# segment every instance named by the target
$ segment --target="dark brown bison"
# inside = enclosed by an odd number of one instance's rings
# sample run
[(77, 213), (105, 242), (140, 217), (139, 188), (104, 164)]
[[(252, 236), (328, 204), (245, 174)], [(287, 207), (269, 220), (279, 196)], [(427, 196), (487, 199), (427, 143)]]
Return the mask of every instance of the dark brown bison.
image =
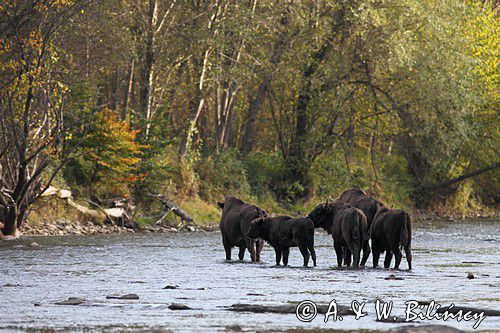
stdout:
[(357, 188), (353, 188), (345, 191), (340, 195), (338, 200), (343, 201), (352, 205), (362, 210), (366, 217), (368, 226), (369, 228), (378, 209), (384, 206), (381, 202), (369, 196), (363, 191)]
[(226, 260), (231, 260), (231, 251), (232, 247), (239, 247), (239, 252), (238, 256), (239, 260), (243, 260), (246, 248), (250, 253), (252, 262), (260, 261), (260, 255), (264, 242), (261, 240), (253, 240), (246, 236), (251, 222), (257, 218), (267, 216), (266, 212), (260, 208), (254, 205), (248, 204), (237, 198), (228, 195), (223, 202), (218, 202), (219, 207), (223, 208), (220, 224), (220, 228), (222, 235), (223, 244), (226, 254)]
[(298, 247), (304, 259), (304, 266), (308, 267), (309, 258), (311, 255), (315, 267), (316, 265), (316, 256), (314, 248), (314, 222), (308, 218), (293, 218), (286, 216), (279, 216), (277, 217), (263, 217), (252, 221), (247, 236), (253, 239), (261, 238), (266, 241), (274, 248), (276, 255), (276, 265), (280, 265), (281, 259), (283, 255), (283, 263), (286, 267), (288, 263), (289, 251), (290, 247)]
[[(346, 202), (350, 204), (363, 211), (366, 217), (367, 221), (368, 230), (370, 230), (373, 219), (376, 214), (378, 210), (384, 206), (381, 202), (371, 197), (367, 196), (365, 192), (357, 188), (353, 188), (345, 191), (340, 195), (339, 200)], [(370, 254), (370, 248), (366, 243), (363, 247), (363, 256), (361, 261), (361, 265), (365, 265), (368, 258)]]
[(384, 263), (384, 268), (389, 268), (394, 254), (395, 260), (395, 264), (394, 268), (398, 270), (402, 257), (402, 253), (400, 248), (404, 248), (409, 269), (412, 270), (411, 237), (411, 223), (409, 214), (402, 210), (394, 210), (383, 206), (377, 213), (372, 224), (371, 230), (373, 257), (373, 266), (377, 268), (379, 259), (381, 253), (386, 252)]
[(356, 188), (351, 188), (353, 189), (345, 190), (337, 199), (337, 201), (341, 201), (352, 204), (352, 205), (359, 199), (367, 196), (365, 192), (363, 190)]
[(334, 242), (334, 248), (336, 253), (338, 266), (341, 267), (344, 258), (346, 266), (350, 266), (351, 262), (351, 253), (354, 257), (353, 264), (353, 268), (358, 268), (360, 261), (360, 252), (365, 243), (369, 248), (368, 241), (366, 217), (363, 212), (349, 204), (341, 201), (335, 202), (330, 202), (322, 203), (315, 207), (307, 217), (313, 221), (316, 228), (321, 227), (331, 234)]

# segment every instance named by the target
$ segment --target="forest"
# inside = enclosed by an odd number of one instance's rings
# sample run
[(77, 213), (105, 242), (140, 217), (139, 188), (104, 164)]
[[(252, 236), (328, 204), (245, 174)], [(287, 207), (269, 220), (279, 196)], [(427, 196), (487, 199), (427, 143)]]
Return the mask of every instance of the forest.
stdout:
[(329, 196), (335, 197), (347, 188), (358, 187), (394, 206), (467, 215), (480, 210), (497, 211), (499, 200), (498, 90), (499, 39), (500, 24), (497, 1), (447, 0), (108, 0), (0, 0), (0, 217), (3, 235), (13, 234), (25, 223), (35, 220), (46, 200), (41, 195), (51, 186), (70, 190), (77, 200), (103, 205), (110, 200), (123, 197), (135, 206), (134, 216), (143, 223), (160, 208), (153, 195), (161, 195), (174, 201), (201, 223), (217, 223), (220, 215), (216, 202), (228, 195), (238, 196), (270, 210), (302, 212)]

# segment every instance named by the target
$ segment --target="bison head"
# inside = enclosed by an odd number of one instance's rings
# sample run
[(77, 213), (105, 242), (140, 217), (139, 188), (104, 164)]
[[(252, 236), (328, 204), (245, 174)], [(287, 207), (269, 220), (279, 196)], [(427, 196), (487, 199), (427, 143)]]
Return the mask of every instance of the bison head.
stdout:
[(332, 208), (329, 202), (327, 201), (328, 202), (318, 204), (307, 216), (310, 220), (311, 219), (314, 223), (315, 228), (324, 227), (327, 220), (331, 218)]
[(258, 218), (253, 220), (250, 224), (250, 226), (247, 232), (247, 237), (254, 239), (262, 238), (262, 227), (265, 222), (266, 218), (267, 217), (260, 217)]

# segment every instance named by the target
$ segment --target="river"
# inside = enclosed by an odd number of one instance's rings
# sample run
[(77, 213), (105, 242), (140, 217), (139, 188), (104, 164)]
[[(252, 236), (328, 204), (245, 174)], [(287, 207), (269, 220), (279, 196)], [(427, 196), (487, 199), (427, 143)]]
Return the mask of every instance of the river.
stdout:
[[(289, 267), (274, 267), (274, 252), (268, 245), (263, 249), (263, 263), (251, 264), (247, 252), (244, 262), (226, 262), (219, 232), (80, 236), (50, 236), (26, 237), (16, 241), (0, 242), (0, 332), (98, 332), (239, 331), (307, 329), (383, 330), (405, 325), (375, 321), (374, 303), (377, 298), (386, 302), (393, 301), (394, 315), (403, 316), (406, 300), (435, 301), (443, 305), (451, 304), (500, 310), (500, 224), (494, 221), (479, 220), (460, 222), (413, 224), (413, 271), (389, 271), (384, 269), (342, 270), (336, 269), (331, 237), (324, 233), (316, 233), (317, 268), (301, 268), (302, 258), (297, 248), (291, 248)], [(366, 316), (356, 321), (353, 316), (344, 316), (342, 321), (325, 323), (320, 313), (312, 322), (301, 322), (292, 314), (234, 312), (226, 308), (237, 303), (280, 305), (305, 300), (326, 304), (334, 299), (338, 304), (349, 306), (353, 300), (365, 303)], [(424, 321), (415, 324), (443, 324), (471, 331), (474, 321)], [(500, 331), (500, 317), (486, 317), (478, 329)], [(138, 294), (139, 300), (106, 299), (107, 294)], [(81, 305), (58, 305), (54, 303), (74, 296), (85, 300)], [(183, 303), (193, 310), (172, 310), (167, 307), (172, 303)], [(42, 246), (35, 250), (26, 246), (35, 241)], [(391, 273), (403, 280), (385, 280)], [(167, 285), (179, 287), (175, 289), (162, 289)], [(468, 271), (474, 275), (474, 279), (467, 279)], [(401, 266), (406, 269), (407, 265), (404, 257)], [(237, 249), (233, 249), (233, 258), (237, 258)]]

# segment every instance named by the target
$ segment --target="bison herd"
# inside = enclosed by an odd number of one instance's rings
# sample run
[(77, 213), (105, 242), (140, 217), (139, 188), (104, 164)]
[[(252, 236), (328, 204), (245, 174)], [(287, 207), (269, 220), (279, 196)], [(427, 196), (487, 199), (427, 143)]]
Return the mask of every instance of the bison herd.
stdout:
[(231, 260), (231, 248), (239, 247), (239, 260), (243, 260), (246, 249), (250, 252), (251, 262), (259, 262), (264, 240), (274, 248), (276, 256), (276, 265), (288, 265), (289, 247), (298, 247), (304, 259), (304, 266), (308, 266), (310, 257), (316, 267), (316, 254), (314, 248), (314, 228), (322, 228), (332, 235), (338, 265), (356, 268), (365, 265), (371, 252), (373, 252), (373, 267), (377, 267), (381, 253), (385, 253), (384, 267), (389, 269), (393, 256), (395, 257), (395, 269), (399, 268), (402, 257), (401, 249), (404, 249), (409, 269), (412, 269), (411, 238), (411, 222), (407, 212), (388, 208), (379, 201), (367, 195), (364, 191), (354, 188), (343, 192), (336, 201), (329, 199), (325, 202), (319, 204), (305, 217), (294, 218), (287, 216), (273, 217), (259, 207), (230, 196), (217, 204), (223, 209), (220, 225), (222, 240), (226, 255), (226, 260)]

